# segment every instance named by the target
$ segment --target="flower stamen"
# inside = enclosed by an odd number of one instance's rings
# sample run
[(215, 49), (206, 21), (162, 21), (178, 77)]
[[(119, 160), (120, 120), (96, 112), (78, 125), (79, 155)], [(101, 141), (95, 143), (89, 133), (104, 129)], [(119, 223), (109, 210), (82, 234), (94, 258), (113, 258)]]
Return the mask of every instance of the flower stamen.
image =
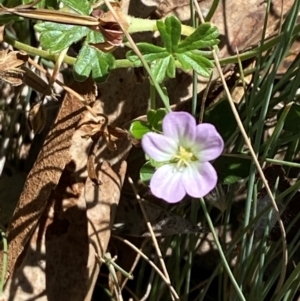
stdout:
[(188, 167), (192, 161), (196, 161), (197, 159), (194, 155), (190, 150), (185, 148), (181, 146), (179, 146), (179, 148), (178, 152), (174, 157), (174, 163), (178, 163), (176, 165), (176, 169), (179, 170), (185, 167)]

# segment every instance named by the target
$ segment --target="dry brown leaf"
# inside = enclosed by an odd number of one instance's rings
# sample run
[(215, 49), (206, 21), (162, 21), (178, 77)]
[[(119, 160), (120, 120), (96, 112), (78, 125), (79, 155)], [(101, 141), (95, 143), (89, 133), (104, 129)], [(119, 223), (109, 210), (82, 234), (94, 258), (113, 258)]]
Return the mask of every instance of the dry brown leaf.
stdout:
[[(104, 13), (100, 10), (97, 9), (92, 12), (92, 15), (98, 18), (99, 22), (99, 26), (97, 26), (93, 29), (100, 31), (105, 38), (105, 42), (101, 43), (93, 44), (89, 44), (96, 48), (106, 52), (114, 50), (118, 46), (122, 46), (123, 42), (124, 34), (119, 24), (115, 19), (110, 11)], [(126, 15), (122, 11), (118, 3), (111, 3), (119, 19), (118, 20), (127, 31), (129, 24)]]
[[(239, 1), (226, 1), (224, 5), (223, 5), (221, 0), (217, 9), (211, 21), (213, 23), (217, 26), (221, 34), (224, 38), (222, 42), (226, 45), (220, 51), (219, 57), (223, 57), (235, 53), (237, 48), (241, 52), (251, 46), (257, 45), (260, 41), (262, 37), (262, 32), (264, 23), (266, 8), (266, 3), (258, 0), (252, 0), (248, 1), (244, 0)], [(269, 14), (266, 34), (265, 39), (275, 34), (280, 22), (281, 13), (280, 15), (282, 0), (274, 0), (272, 3), (273, 8), (280, 14), (271, 13)], [(293, 4), (294, 0), (283, 1), (283, 16), (285, 16)]]
[(25, 52), (17, 51), (11, 51), (7, 49), (0, 51), (0, 79), (5, 81), (14, 86), (21, 85), (23, 83), (29, 86), (38, 92), (44, 95), (53, 95), (52, 91), (48, 84), (36, 74), (24, 65), (28, 60), (28, 56)]
[[(117, 140), (118, 152), (112, 153), (107, 147), (105, 142), (98, 144), (95, 153), (95, 160), (96, 164), (106, 158), (110, 160), (116, 170), (121, 166), (120, 172), (122, 176), (115, 175), (106, 163), (95, 168), (98, 178), (102, 185), (97, 185), (88, 177), (87, 164), (89, 151), (93, 140), (81, 138), (91, 131), (91, 124), (98, 123), (100, 118), (103, 114), (103, 104), (97, 100), (92, 108), (96, 114), (96, 118), (91, 112), (84, 109), (82, 104), (68, 95), (63, 102), (55, 127), (50, 133), (36, 163), (28, 177), (9, 231), (10, 250), (9, 255), (9, 271), (11, 272), (15, 261), (24, 248), (39, 217), (48, 202), (42, 218), (39, 221), (39, 226), (18, 261), (6, 287), (6, 294), (11, 296), (15, 294), (34, 297), (41, 293), (48, 297), (64, 300), (72, 295), (72, 300), (89, 300), (100, 264), (95, 260), (95, 251), (101, 257), (108, 243), (110, 230), (109, 226), (113, 221), (113, 212), (119, 199), (120, 191), (126, 167), (120, 163), (130, 148), (130, 143), (127, 139)], [(98, 241), (89, 246), (86, 242), (88, 241), (86, 215), (93, 224), (89, 232), (96, 228), (103, 229), (103, 235), (92, 238)], [(47, 260), (46, 269), (35, 268), (40, 264), (44, 267)], [(102, 202), (102, 208), (97, 210), (97, 202)], [(82, 282), (82, 275), (86, 275), (86, 282)], [(99, 210), (104, 214), (99, 221)], [(86, 102), (90, 103), (89, 96), (85, 96)], [(78, 285), (69, 285), (78, 280)], [(86, 201), (89, 202), (87, 213)], [(82, 83), (87, 89), (87, 83)], [(112, 201), (112, 207), (107, 205)], [(66, 277), (66, 271), (70, 271)], [(89, 94), (95, 95), (95, 92)]]
[(21, 66), (20, 68), (24, 71), (24, 74), (22, 79), (23, 83), (29, 86), (36, 91), (44, 95), (50, 96), (50, 95), (54, 97), (54, 95), (51, 86), (47, 83), (40, 77), (30, 69), (25, 66)]
[(287, 56), (283, 61), (279, 67), (278, 70), (277, 75), (281, 76), (282, 75), (286, 73), (288, 69), (295, 60), (297, 57), (300, 51), (300, 41), (296, 40), (292, 45)]
[[(11, 274), (16, 261), (23, 250), (38, 222), (39, 218), (47, 204), (48, 199), (52, 191), (58, 183), (64, 169), (71, 159), (69, 149), (72, 143), (72, 137), (75, 131), (77, 124), (83, 113), (84, 107), (79, 101), (69, 94), (66, 94), (55, 122), (53, 128), (48, 135), (36, 161), (26, 180), (24, 188), (14, 213), (11, 223), (8, 228), (8, 236), (9, 250), (8, 258), (7, 275)], [(92, 94), (94, 84), (90, 82), (86, 82), (81, 84), (76, 83), (75, 88), (80, 94)]]
[(23, 82), (24, 72), (23, 70), (18, 67), (20, 67), (28, 60), (28, 56), (26, 53), (18, 51), (10, 51), (7, 49), (8, 50), (4, 50), (0, 51), (0, 79), (1, 79), (15, 86), (21, 85)]
[(126, 171), (126, 163), (122, 163), (117, 174), (106, 161), (98, 165), (98, 175), (102, 182), (101, 186), (94, 184), (88, 177), (85, 183), (76, 181), (75, 164), (70, 163), (64, 171), (56, 188), (51, 194), (48, 205), (32, 238), (24, 253), (21, 264), (15, 271), (12, 279), (6, 284), (5, 297), (16, 298), (20, 300), (26, 300), (39, 296), (39, 300), (70, 300), (75, 301), (90, 300), (101, 264), (96, 257), (102, 258), (109, 242), (111, 225), (120, 196), (120, 192)]
[[(91, 143), (90, 139), (81, 138), (90, 131), (91, 121), (98, 122), (92, 114), (84, 109), (82, 104), (68, 94), (64, 100), (53, 129), (48, 135), (43, 148), (35, 164), (28, 177), (21, 197), (9, 230), (9, 269), (11, 273), (14, 263), (24, 247), (36, 225), (36, 220), (43, 209), (52, 191), (60, 180), (62, 172), (70, 157), (68, 150), (72, 143), (72, 156), (84, 156), (77, 168), (83, 172), (76, 177), (80, 182), (70, 188), (67, 195), (71, 198), (75, 195), (79, 196), (78, 191), (81, 191), (81, 187), (88, 175), (86, 169), (88, 154), (88, 148)], [(110, 125), (114, 128), (121, 125), (138, 116), (145, 114), (147, 109), (149, 92), (147, 82), (137, 85), (133, 79), (134, 75), (133, 71), (121, 69), (112, 72), (107, 82), (100, 85), (101, 93), (101, 101), (96, 101), (93, 109), (108, 116)], [(113, 152), (108, 149), (106, 142), (100, 143), (99, 148), (95, 154), (94, 162), (102, 160), (109, 161), (111, 165), (121, 162), (131, 148), (130, 140), (117, 139), (116, 143), (118, 151)], [(95, 101), (95, 92), (91, 87), (91, 82), (81, 84), (75, 83), (74, 90), (80, 89), (79, 93), (83, 95), (87, 103)], [(99, 185), (100, 195), (104, 186)], [(64, 227), (63, 223), (60, 231), (63, 233)], [(59, 194), (59, 190), (54, 193)], [(81, 123), (78, 122), (81, 117)]]
[[(96, 262), (95, 253), (99, 258), (103, 258), (109, 243), (112, 226), (114, 222), (117, 206), (120, 198), (122, 186), (126, 172), (126, 164), (124, 161), (119, 165), (120, 167), (117, 175), (111, 168), (108, 163), (104, 162), (98, 170), (98, 177), (103, 184), (100, 186), (96, 186), (88, 177), (85, 186), (85, 200), (87, 205), (88, 231), (90, 241), (89, 272), (98, 267), (98, 273), (90, 273), (90, 282), (91, 282), (89, 294), (91, 296), (99, 272), (100, 264)], [(100, 196), (98, 203), (95, 203), (95, 194)], [(90, 263), (94, 260), (93, 264)]]

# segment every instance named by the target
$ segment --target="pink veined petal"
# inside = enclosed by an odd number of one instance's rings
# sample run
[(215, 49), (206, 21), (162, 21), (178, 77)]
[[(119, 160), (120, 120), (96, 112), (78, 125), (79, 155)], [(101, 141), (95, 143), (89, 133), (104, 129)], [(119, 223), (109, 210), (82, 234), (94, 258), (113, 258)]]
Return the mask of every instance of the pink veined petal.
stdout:
[(222, 138), (215, 128), (212, 124), (203, 123), (196, 126), (196, 132), (195, 143), (192, 149), (194, 154), (200, 161), (204, 162), (208, 161), (213, 160), (220, 156), (224, 148), (224, 143)]
[(162, 126), (164, 135), (172, 138), (178, 143), (182, 146), (187, 148), (191, 146), (194, 142), (196, 133), (196, 122), (192, 115), (188, 113), (184, 112), (171, 112), (164, 117)]
[(186, 193), (189, 195), (196, 198), (204, 197), (206, 195), (216, 186), (218, 177), (216, 172), (213, 166), (208, 162), (200, 162), (192, 164), (183, 171), (182, 180)]
[(158, 168), (152, 177), (150, 183), (150, 187), (152, 194), (159, 198), (163, 199), (169, 203), (174, 203), (178, 202), (183, 199), (186, 193), (181, 178), (183, 174), (176, 170), (174, 165), (170, 164), (166, 164)]
[(175, 141), (172, 139), (163, 135), (151, 132), (144, 135), (142, 139), (142, 147), (146, 154), (150, 156), (153, 159), (158, 162), (170, 161), (177, 152), (178, 147)]

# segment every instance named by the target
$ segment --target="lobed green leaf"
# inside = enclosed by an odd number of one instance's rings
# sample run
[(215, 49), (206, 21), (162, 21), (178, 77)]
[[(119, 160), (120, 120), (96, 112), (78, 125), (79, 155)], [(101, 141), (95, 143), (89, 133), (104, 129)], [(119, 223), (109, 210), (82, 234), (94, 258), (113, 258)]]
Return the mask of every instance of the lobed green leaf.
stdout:
[(53, 53), (59, 52), (65, 49), (74, 43), (78, 41), (87, 35), (90, 31), (87, 27), (71, 25), (52, 23), (54, 22), (42, 22), (35, 25), (34, 27), (37, 32), (41, 33), (40, 42), (43, 48), (48, 50)]
[(137, 46), (141, 53), (144, 54), (151, 53), (155, 53), (166, 52), (166, 48), (165, 48), (148, 43), (138, 43)]
[(171, 17), (166, 18), (164, 22), (159, 20), (158, 22), (157, 20), (157, 26), (158, 30), (160, 33), (164, 46), (169, 53), (174, 53), (175, 49), (179, 42), (181, 35), (181, 24), (179, 20), (173, 16), (169, 16)]
[(95, 44), (104, 42), (105, 40), (103, 36), (100, 32), (90, 30), (90, 31), (86, 37), (85, 43), (86, 42), (88, 44)]
[(210, 47), (218, 44), (219, 42), (218, 38), (219, 34), (217, 27), (213, 26), (209, 23), (204, 23), (199, 26), (191, 35), (186, 38), (178, 45), (178, 49), (175, 51), (179, 53), (185, 52), (191, 50), (197, 50), (195, 49)]
[[(167, 49), (158, 46), (147, 43), (138, 43), (137, 46), (142, 54), (143, 54), (144, 58), (149, 62), (153, 61), (158, 59), (167, 57), (170, 54), (165, 50)], [(136, 55), (134, 51), (131, 50), (126, 53), (126, 58), (133, 62), (135, 62), (139, 61), (139, 57)]]
[(183, 67), (184, 70), (186, 70), (188, 66), (193, 69), (200, 75), (204, 76), (205, 77), (209, 77), (211, 73), (211, 69), (215, 66), (214, 65), (211, 61), (199, 54), (190, 51), (185, 53), (177, 54), (176, 55), (177, 58)]
[(173, 56), (171, 55), (168, 56), (162, 59), (156, 60), (152, 62), (151, 67), (152, 73), (158, 83), (164, 82), (163, 81), (164, 79), (168, 77), (169, 78), (174, 78), (176, 69), (175, 66), (175, 61)]
[(74, 66), (74, 78), (78, 81), (83, 81), (90, 76), (92, 72), (92, 77), (96, 82), (100, 83), (104, 81), (108, 75), (109, 71), (113, 68), (115, 60), (114, 56), (110, 53), (105, 53), (87, 45), (84, 45), (81, 49), (77, 58), (76, 62)]

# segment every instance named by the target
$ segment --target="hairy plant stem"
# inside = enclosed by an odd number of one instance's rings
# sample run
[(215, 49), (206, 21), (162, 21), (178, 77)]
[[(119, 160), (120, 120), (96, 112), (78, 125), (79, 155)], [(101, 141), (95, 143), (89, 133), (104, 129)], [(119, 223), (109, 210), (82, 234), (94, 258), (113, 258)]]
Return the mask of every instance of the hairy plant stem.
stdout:
[[(138, 18), (133, 17), (129, 16), (127, 20), (129, 21), (129, 26), (128, 31), (130, 34), (138, 32), (152, 31), (156, 31), (158, 29), (157, 28), (156, 24), (157, 20), (153, 20)], [(184, 36), (188, 36), (192, 34), (195, 30), (195, 28), (193, 27), (181, 24), (181, 34)]]

